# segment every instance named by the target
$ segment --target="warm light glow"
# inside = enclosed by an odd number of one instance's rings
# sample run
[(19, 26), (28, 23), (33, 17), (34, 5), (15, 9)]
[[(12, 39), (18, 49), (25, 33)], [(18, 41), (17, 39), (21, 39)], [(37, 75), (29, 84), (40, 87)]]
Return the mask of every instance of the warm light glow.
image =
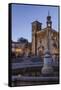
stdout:
[(16, 52), (22, 52), (22, 49), (20, 48), (16, 48)]

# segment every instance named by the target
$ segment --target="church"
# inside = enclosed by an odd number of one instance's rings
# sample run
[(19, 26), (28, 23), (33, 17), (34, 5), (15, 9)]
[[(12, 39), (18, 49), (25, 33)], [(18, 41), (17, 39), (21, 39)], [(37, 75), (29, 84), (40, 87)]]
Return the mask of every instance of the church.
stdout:
[(56, 54), (57, 57), (59, 54), (59, 32), (57, 32), (57, 31), (53, 29), (52, 23), (51, 16), (48, 14), (46, 22), (46, 27), (42, 29), (42, 23), (41, 23), (37, 21), (32, 22), (32, 53), (33, 55), (37, 55), (44, 56), (44, 53), (46, 49), (50, 49), (49, 50), (52, 56), (53, 54), (54, 58)]

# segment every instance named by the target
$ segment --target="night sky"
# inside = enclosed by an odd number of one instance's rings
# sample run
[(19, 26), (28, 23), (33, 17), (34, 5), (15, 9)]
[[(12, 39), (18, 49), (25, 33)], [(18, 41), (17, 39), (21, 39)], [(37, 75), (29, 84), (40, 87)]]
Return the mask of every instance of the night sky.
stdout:
[(12, 39), (13, 41), (17, 41), (19, 39), (17, 38), (23, 37), (27, 39), (28, 39), (29, 43), (30, 42), (32, 38), (31, 39), (32, 35), (32, 24), (31, 23), (36, 20), (37, 20), (42, 23), (42, 28), (45, 28), (46, 26), (46, 18), (48, 14), (48, 10), (49, 11), (52, 21), (52, 25), (53, 29), (57, 30), (58, 32), (58, 7), (44, 6), (38, 6), (26, 5), (16, 4), (12, 4)]

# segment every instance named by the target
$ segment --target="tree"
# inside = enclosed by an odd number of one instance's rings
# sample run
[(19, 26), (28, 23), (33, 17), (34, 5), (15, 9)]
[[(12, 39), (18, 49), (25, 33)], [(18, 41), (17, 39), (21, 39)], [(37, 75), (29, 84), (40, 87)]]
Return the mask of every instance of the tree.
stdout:
[(28, 43), (28, 40), (22, 37), (17, 40), (17, 41), (23, 43)]

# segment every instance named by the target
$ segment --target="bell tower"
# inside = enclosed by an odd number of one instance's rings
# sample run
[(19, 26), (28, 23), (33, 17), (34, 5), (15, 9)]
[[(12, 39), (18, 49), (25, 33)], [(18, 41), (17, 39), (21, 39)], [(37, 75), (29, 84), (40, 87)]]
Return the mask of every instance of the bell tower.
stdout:
[(50, 28), (52, 28), (52, 24), (51, 17), (49, 11), (48, 12), (47, 20), (46, 24), (47, 22), (47, 27)]
[(32, 22), (32, 53), (33, 55), (37, 55), (37, 32), (41, 30), (41, 23), (37, 21), (33, 21), (35, 22)]

